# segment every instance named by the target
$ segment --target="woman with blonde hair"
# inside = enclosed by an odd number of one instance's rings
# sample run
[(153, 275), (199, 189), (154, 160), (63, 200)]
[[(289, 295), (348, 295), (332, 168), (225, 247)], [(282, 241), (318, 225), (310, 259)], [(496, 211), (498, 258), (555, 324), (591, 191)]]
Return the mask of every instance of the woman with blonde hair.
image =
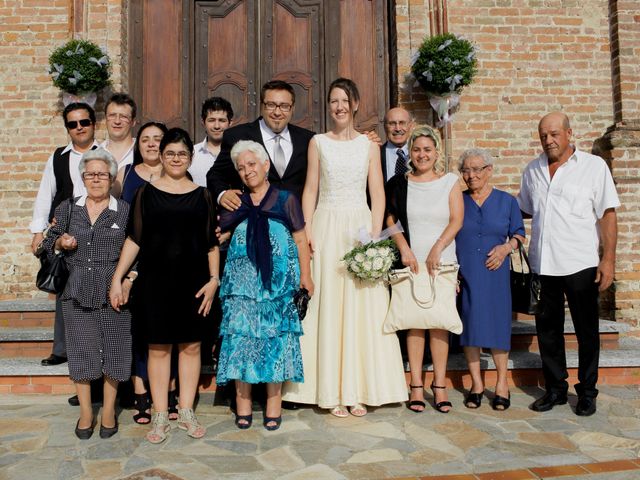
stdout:
[[(439, 134), (429, 126), (421, 126), (414, 129), (409, 139), (409, 173), (394, 176), (386, 185), (387, 210), (386, 225), (390, 226), (399, 221), (405, 231), (392, 236), (399, 250), (401, 266), (409, 267), (414, 274), (425, 268), (432, 278), (444, 264), (456, 264), (455, 237), (462, 225), (464, 213), (461, 189), (456, 175), (446, 172)], [(449, 343), (449, 332), (444, 329), (429, 329), (429, 340), (434, 372), (432, 387), (435, 409), (442, 413), (448, 413), (451, 407), (446, 394), (446, 373)], [(408, 329), (407, 346), (411, 375), (409, 408), (417, 413), (425, 409), (422, 367), (425, 343), (425, 329)], [(457, 316), (454, 303), (451, 314)], [(446, 287), (455, 289), (455, 282)], [(447, 293), (456, 296), (455, 291)]]

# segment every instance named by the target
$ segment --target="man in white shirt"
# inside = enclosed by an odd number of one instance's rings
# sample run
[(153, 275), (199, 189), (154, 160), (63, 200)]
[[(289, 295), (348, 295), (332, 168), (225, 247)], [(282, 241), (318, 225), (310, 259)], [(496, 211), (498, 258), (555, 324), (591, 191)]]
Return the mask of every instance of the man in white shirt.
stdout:
[[(531, 405), (532, 410), (541, 412), (566, 403), (568, 387), (564, 337), (564, 300), (566, 295), (579, 347), (578, 383), (575, 387), (579, 398), (575, 413), (582, 416), (592, 415), (596, 410), (599, 346), (598, 292), (606, 290), (613, 283), (617, 234), (616, 209), (620, 204), (609, 168), (602, 158), (580, 151), (570, 143), (572, 132), (567, 115), (554, 111), (540, 119), (538, 131), (544, 153), (528, 164), (524, 171), (518, 201), (524, 214), (532, 217), (532, 229), (529, 252), (532, 270), (540, 275), (542, 287), (540, 303), (541, 311), (536, 317), (536, 326), (545, 382), (546, 394)], [(598, 257), (602, 246), (602, 258)]]
[(208, 172), (213, 165), (220, 151), (224, 131), (232, 125), (233, 111), (231, 104), (225, 99), (221, 97), (212, 97), (205, 100), (202, 106), (201, 117), (202, 124), (206, 132), (206, 136), (204, 140), (194, 146), (194, 154), (191, 165), (188, 170), (196, 184), (204, 187), (208, 186), (206, 177)]
[[(84, 103), (70, 103), (63, 111), (63, 120), (71, 141), (66, 147), (58, 147), (47, 161), (35, 202), (30, 230), (33, 235), (31, 247), (34, 254), (43, 239), (43, 233), (53, 218), (56, 207), (65, 199), (87, 194), (79, 172), (79, 165), (82, 154), (97, 145), (94, 139), (96, 117), (93, 108)], [(63, 319), (60, 300), (57, 297), (52, 354), (41, 362), (43, 366), (57, 365), (67, 361)]]
[(105, 106), (105, 115), (108, 138), (100, 145), (112, 154), (118, 163), (118, 169), (122, 169), (127, 165), (133, 163), (133, 155), (135, 140), (133, 136), (133, 129), (136, 124), (137, 105), (131, 96), (126, 93), (119, 92), (112, 95), (107, 102)]
[(403, 174), (408, 170), (407, 163), (409, 156), (407, 141), (414, 126), (414, 120), (411, 114), (403, 108), (396, 107), (389, 110), (384, 117), (384, 127), (387, 140), (381, 147), (381, 161), (383, 176), (385, 183), (397, 174)]

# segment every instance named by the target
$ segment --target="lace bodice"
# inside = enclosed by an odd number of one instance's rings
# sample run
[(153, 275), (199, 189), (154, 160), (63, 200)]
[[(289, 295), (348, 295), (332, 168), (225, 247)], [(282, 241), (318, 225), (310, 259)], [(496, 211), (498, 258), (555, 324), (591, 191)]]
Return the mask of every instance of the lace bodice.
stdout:
[(350, 141), (342, 141), (334, 140), (323, 134), (315, 136), (320, 162), (320, 174), (318, 207), (337, 209), (367, 208), (366, 197), (366, 187), (369, 164), (369, 154), (370, 142), (366, 136), (361, 135)]

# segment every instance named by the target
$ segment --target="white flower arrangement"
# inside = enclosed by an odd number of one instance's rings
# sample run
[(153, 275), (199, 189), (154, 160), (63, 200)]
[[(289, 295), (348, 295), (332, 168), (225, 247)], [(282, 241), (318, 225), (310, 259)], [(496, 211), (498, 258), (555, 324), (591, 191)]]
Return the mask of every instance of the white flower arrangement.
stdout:
[(348, 272), (357, 278), (364, 280), (373, 281), (386, 278), (389, 271), (396, 258), (396, 252), (395, 243), (389, 239), (375, 242), (371, 241), (365, 244), (361, 243), (346, 254), (342, 259), (345, 263)]

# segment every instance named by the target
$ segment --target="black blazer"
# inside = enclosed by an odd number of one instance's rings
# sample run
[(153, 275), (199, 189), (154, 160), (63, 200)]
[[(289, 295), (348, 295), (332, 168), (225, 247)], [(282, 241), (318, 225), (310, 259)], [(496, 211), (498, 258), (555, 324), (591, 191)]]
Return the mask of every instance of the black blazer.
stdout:
[(387, 168), (386, 151), (386, 147), (388, 142), (386, 142), (380, 146), (380, 156), (381, 164), (383, 179), (385, 183), (389, 180), (387, 177)]
[[(238, 140), (253, 140), (264, 146), (259, 123), (260, 117), (253, 122), (242, 124), (229, 128), (224, 132), (220, 152), (214, 164), (207, 174), (207, 186), (216, 200), (222, 191), (229, 189), (243, 189), (244, 186), (231, 160), (230, 153), (232, 147)], [(277, 188), (293, 192), (300, 200), (305, 183), (307, 168), (307, 152), (309, 143), (315, 132), (290, 124), (288, 126), (293, 146), (292, 155), (282, 178), (278, 174), (272, 160), (268, 178), (271, 184)]]
[[(393, 176), (385, 185), (386, 207), (385, 217), (392, 214), (400, 223), (404, 231), (403, 234), (409, 246), (411, 245), (409, 231), (407, 212), (407, 203), (408, 181), (405, 174)], [(404, 268), (399, 260), (394, 264), (395, 268)]]

